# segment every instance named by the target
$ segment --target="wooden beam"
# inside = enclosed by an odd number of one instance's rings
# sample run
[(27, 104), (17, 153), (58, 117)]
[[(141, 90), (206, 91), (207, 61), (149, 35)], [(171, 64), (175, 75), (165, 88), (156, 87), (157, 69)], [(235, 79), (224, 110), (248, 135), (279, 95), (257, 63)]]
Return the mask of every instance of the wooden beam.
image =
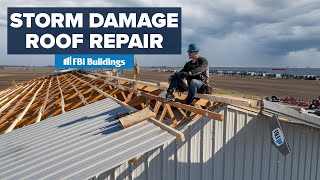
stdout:
[[(87, 100), (89, 104), (90, 104), (98, 100), (105, 98), (106, 97), (102, 94), (101, 94), (93, 89), (95, 91), (92, 91), (89, 99)], [(100, 89), (104, 86), (106, 85), (103, 84), (97, 87)]]
[(80, 98), (84, 105), (88, 105), (88, 103), (85, 99), (81, 92), (68, 80), (65, 76), (63, 76), (65, 79), (69, 84), (76, 92), (77, 93), (79, 98)]
[(206, 110), (197, 108), (193, 106), (183, 104), (179, 103), (176, 103), (169, 101), (168, 104), (174, 107), (183, 109), (194, 113), (206, 116), (215, 120), (222, 121), (223, 121), (224, 118), (223, 115), (219, 114), (220, 113), (213, 112)]
[(111, 91), (107, 93), (110, 95), (115, 95), (124, 91), (123, 89), (115, 88), (114, 89), (110, 90)]
[(140, 104), (145, 102), (146, 97), (142, 96), (138, 96), (130, 100), (127, 104), (133, 107), (140, 105)]
[(164, 106), (163, 110), (159, 118), (159, 121), (162, 122), (165, 117), (165, 116), (167, 112), (167, 108), (168, 107)]
[(61, 100), (61, 105), (60, 103), (62, 114), (66, 113), (65, 112), (65, 106), (63, 94), (61, 87), (61, 86), (58, 76), (56, 76), (56, 79), (58, 83), (58, 87), (60, 92)]
[[(6, 98), (13, 94), (17, 91), (22, 88), (25, 88), (31, 85), (29, 84), (25, 85), (27, 86), (22, 86), (18, 88), (17, 88), (9, 93), (0, 98), (0, 102), (1, 101)], [(0, 104), (1, 106), (3, 102), (1, 102)]]
[(154, 83), (145, 81), (137, 80), (136, 84), (137, 83), (138, 84), (147, 86), (152, 87), (158, 89), (160, 89), (158, 85), (156, 84), (158, 83)]
[(176, 124), (178, 120), (177, 119), (174, 114), (169, 104), (166, 103), (165, 106), (167, 109), (167, 111), (171, 119), (173, 120), (174, 124)]
[(144, 105), (145, 103), (145, 107), (148, 107), (150, 104), (150, 99), (146, 98)]
[(201, 99), (197, 100), (194, 104), (196, 105), (203, 106), (207, 106), (211, 104), (211, 101), (210, 101), (206, 99)]
[[(254, 107), (259, 106), (259, 102), (258, 100), (250, 99), (246, 99), (242, 98), (234, 97), (223, 95), (203, 94), (197, 93), (195, 96), (195, 97), (204, 99), (209, 100), (215, 102), (222, 102), (228, 104), (236, 105), (244, 107)], [(159, 85), (155, 83), (148, 82), (142, 81), (136, 81), (135, 83), (139, 84), (164, 90), (167, 90), (168, 86), (168, 83), (160, 83)], [(132, 82), (133, 81), (132, 79), (122, 78), (122, 81)], [(116, 77), (105, 75), (102, 76), (108, 78), (113, 78), (115, 79)], [(98, 73), (94, 73), (94, 75), (99, 76), (101, 76), (102, 75)], [(186, 95), (188, 93), (182, 93)]]
[(148, 107), (136, 112), (120, 118), (119, 120), (123, 128), (127, 128), (143, 121), (152, 118), (153, 118), (157, 115)]
[(156, 101), (156, 103), (154, 107), (154, 110), (153, 111), (157, 114), (161, 106), (162, 102), (158, 101)]
[(7, 96), (4, 100), (3, 98), (3, 101), (0, 102), (0, 105), (7, 101), (9, 98)]
[(127, 98), (125, 93), (124, 92), (123, 90), (121, 93), (123, 100), (123, 101), (127, 101)]
[(130, 101), (131, 100), (134, 93), (133, 92), (129, 92), (129, 93), (125, 101), (124, 102), (126, 103)]
[[(33, 103), (30, 107), (29, 110), (25, 116), (25, 117), (30, 116), (30, 117), (33, 116), (38, 113), (42, 105), (46, 95), (46, 90), (50, 82), (50, 78), (52, 77), (50, 77), (46, 79), (45, 78), (46, 82), (43, 86), (42, 90), (40, 91), (39, 92), (36, 98)], [(24, 118), (19, 122), (20, 123), (16, 125), (20, 127), (22, 127), (18, 125), (22, 124), (25, 124), (23, 123), (26, 118)], [(34, 121), (32, 122), (35, 122), (35, 118)], [(30, 119), (31, 118), (27, 119), (30, 120)]]
[[(207, 110), (196, 108), (196, 107), (172, 101), (167, 102), (167, 104), (174, 107), (183, 109), (197, 114), (203, 115), (208, 117), (219, 121), (223, 121), (223, 117), (222, 115), (215, 112), (212, 112)], [(143, 96), (146, 96), (148, 98), (163, 102), (163, 98), (162, 98), (158, 96), (143, 92), (141, 92), (142, 97)]]
[(39, 122), (40, 122), (42, 115), (45, 110), (47, 102), (49, 95), (50, 87), (51, 89), (52, 78), (50, 78), (49, 84), (47, 89), (45, 99), (38, 113), (38, 115), (36, 119), (36, 123)]
[(32, 83), (30, 86), (30, 84), (26, 86), (24, 90), (20, 93), (18, 94), (14, 97), (8, 102), (0, 108), (0, 114), (1, 114), (3, 110), (4, 110), (11, 105), (12, 101), (13, 102), (22, 95), (31, 87), (32, 87), (32, 85), (36, 82)]
[(45, 80), (41, 85), (39, 89), (37, 90), (28, 104), (23, 111), (11, 124), (5, 132), (6, 133), (11, 132), (19, 122), (24, 116), (29, 109), (31, 105), (34, 101), (38, 93), (42, 88), (44, 84), (47, 81)]
[(183, 133), (163, 123), (161, 123), (155, 119), (154, 118), (150, 118), (152, 119), (147, 120), (157, 126), (166, 131), (170, 134), (174, 136), (176, 136), (176, 138), (183, 142), (184, 140), (185, 142), (185, 137)]
[(89, 104), (90, 104), (97, 101), (98, 100), (105, 98), (104, 97), (104, 95), (99, 93), (98, 94), (98, 95), (94, 97), (92, 97), (87, 100)]
[(24, 84), (20, 84), (20, 85), (16, 87), (17, 86), (14, 87), (12, 86), (4, 90), (0, 91), (0, 95), (3, 96), (7, 93), (10, 93), (19, 89), (23, 87), (24, 86), (26, 85)]
[(76, 78), (80, 81), (81, 81), (91, 87), (98, 92), (109, 98), (110, 98), (115, 101), (119, 104), (132, 111), (136, 111), (136, 109), (130, 106), (115, 98), (111, 96), (95, 86), (92, 85), (86, 81), (83, 80), (71, 74), (72, 76)]
[(138, 84), (137, 87), (138, 90), (142, 90), (148, 92), (152, 92), (156, 90), (160, 90), (154, 87), (150, 87), (143, 85)]
[[(33, 86), (31, 90), (26, 92), (19, 100), (20, 101), (16, 102), (14, 106), (7, 112), (6, 113), (5, 115), (1, 117), (0, 122), (0, 124), (4, 123), (1, 128), (0, 127), (0, 131), (4, 131), (8, 128), (5, 128), (8, 123), (9, 123), (10, 117), (12, 117), (12, 113), (14, 112), (17, 113), (19, 112), (15, 112), (18, 106), (20, 106), (23, 101), (30, 95), (37, 86), (40, 83), (38, 82), (37, 84)], [(4, 121), (5, 122), (6, 120), (7, 122), (5, 125)]]
[(181, 108), (177, 108), (180, 113), (185, 117), (187, 117), (187, 115)]
[(56, 105), (54, 106), (53, 107), (48, 109), (43, 113), (42, 117), (45, 119), (49, 117), (56, 116), (54, 115), (61, 114), (62, 112), (62, 110), (59, 104), (57, 107)]
[[(220, 114), (206, 110), (200, 109), (189, 105), (183, 104), (176, 102), (170, 101), (166, 103), (174, 107), (183, 109), (197, 114), (203, 115), (215, 120), (222, 121), (223, 121), (223, 116)], [(109, 81), (108, 83), (109, 83), (116, 87), (121, 88), (130, 92), (134, 92), (135, 93), (139, 95), (137, 96), (143, 96), (150, 99), (151, 100), (155, 100), (163, 102), (164, 100), (164, 99), (160, 97), (146, 92), (142, 92), (138, 90), (136, 90), (126, 87), (118, 85)]]
[[(50, 94), (47, 104), (46, 109), (45, 107), (44, 111), (48, 110), (48, 108), (51, 108), (53, 104), (59, 104), (59, 100), (61, 99), (60, 97), (60, 93), (57, 81), (56, 82), (56, 78), (54, 78), (52, 79), (52, 83), (51, 87), (52, 87), (50, 90), (49, 94)], [(44, 112), (42, 116), (46, 115), (45, 114)]]
[(90, 87), (86, 89), (82, 94), (84, 95), (88, 93), (92, 92), (93, 89)]
[(179, 122), (175, 125), (178, 126), (187, 122), (190, 121), (194, 120), (197, 116), (201, 116), (197, 114), (192, 114), (194, 115), (191, 115), (182, 119), (183, 120), (177, 121)]
[(3, 95), (12, 89), (10, 88), (0, 91), (0, 95)]
[[(246, 107), (255, 107), (259, 105), (259, 101), (258, 100), (241, 98), (224, 95), (221, 95), (205, 94), (198, 93), (194, 95), (196, 96), (194, 97), (199, 98), (209, 100), (213, 102), (220, 102), (224, 103), (229, 104)], [(169, 85), (168, 83), (162, 83), (162, 85), (158, 88), (163, 89), (167, 89)], [(184, 94), (185, 95), (187, 95), (186, 91)]]
[(66, 106), (66, 110), (70, 111), (77, 108), (82, 107), (84, 105), (82, 101), (74, 101), (68, 104), (66, 104), (65, 108)]

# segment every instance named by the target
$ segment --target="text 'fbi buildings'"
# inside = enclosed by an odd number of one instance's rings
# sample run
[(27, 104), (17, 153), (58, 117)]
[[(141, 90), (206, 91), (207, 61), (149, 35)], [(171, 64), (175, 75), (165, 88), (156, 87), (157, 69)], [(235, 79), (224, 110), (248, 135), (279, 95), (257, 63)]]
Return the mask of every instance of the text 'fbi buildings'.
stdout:
[(8, 8), (8, 54), (181, 54), (181, 8)]

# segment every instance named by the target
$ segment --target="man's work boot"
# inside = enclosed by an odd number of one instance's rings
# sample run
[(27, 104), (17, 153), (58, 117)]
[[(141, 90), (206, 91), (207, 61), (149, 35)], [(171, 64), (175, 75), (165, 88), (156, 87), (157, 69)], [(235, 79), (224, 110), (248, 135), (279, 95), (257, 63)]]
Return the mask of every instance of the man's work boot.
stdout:
[(167, 102), (174, 99), (174, 95), (173, 94), (174, 90), (167, 90), (166, 99), (165, 97), (164, 102)]

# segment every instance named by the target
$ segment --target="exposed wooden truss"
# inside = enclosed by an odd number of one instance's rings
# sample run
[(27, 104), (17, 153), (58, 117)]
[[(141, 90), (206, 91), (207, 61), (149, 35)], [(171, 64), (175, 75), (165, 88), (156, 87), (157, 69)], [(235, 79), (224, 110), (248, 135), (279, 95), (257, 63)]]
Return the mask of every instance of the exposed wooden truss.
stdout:
[(46, 95), (43, 103), (38, 113), (38, 115), (36, 121), (37, 122), (39, 122), (41, 119), (42, 115), (45, 110), (49, 96), (49, 94), (52, 82), (52, 78), (50, 78), (48, 87), (47, 88)]
[[(115, 89), (112, 93), (116, 91), (118, 92), (114, 94), (119, 94), (123, 92), (126, 94), (124, 102), (133, 107), (139, 110), (144, 109), (142, 108), (148, 107), (152, 108), (157, 115), (158, 113), (159, 119), (158, 119), (161, 123), (165, 117), (169, 117), (166, 119), (170, 122), (166, 122), (172, 127), (175, 127), (180, 124), (182, 119), (179, 117), (186, 117), (186, 112), (203, 115), (213, 119), (221, 121), (223, 120), (223, 116), (217, 113), (207, 110), (208, 107), (200, 108), (176, 102), (171, 102), (163, 103), (163, 98), (159, 97), (161, 91), (154, 87), (146, 91), (146, 85), (136, 84), (137, 89), (130, 88), (133, 86), (132, 81), (125, 81), (124, 78), (116, 79), (111, 78), (106, 80), (104, 76), (103, 79), (97, 78), (101, 81), (107, 84), (111, 84)], [(78, 73), (75, 74), (79, 77), (75, 77), (80, 79), (82, 78), (84, 82), (85, 79), (96, 78), (91, 76), (85, 75)], [(92, 74), (96, 76), (102, 77), (97, 74)], [(180, 111), (173, 111), (177, 109), (180, 109)], [(156, 91), (156, 95), (152, 93)], [(161, 102), (162, 106), (159, 105)], [(162, 109), (162, 111), (159, 110)]]
[[(161, 94), (167, 87), (167, 83), (153, 83), (117, 77), (108, 76), (96, 73), (89, 74), (81, 72), (74, 72), (40, 78), (23, 83), (0, 92), (0, 133), (12, 131), (14, 129), (38, 122), (52, 116), (58, 115), (105, 98), (111, 98), (131, 111), (136, 111), (149, 107), (157, 116), (152, 120), (165, 125), (164, 127), (175, 127), (190, 120), (199, 115), (206, 116), (212, 119), (222, 121), (224, 116), (210, 110), (213, 108), (219, 107), (224, 103), (231, 103), (240, 106), (252, 106), (255, 102), (247, 100), (200, 94), (195, 95), (198, 99), (191, 105), (193, 106), (171, 101), (164, 104)], [(183, 99), (186, 94), (182, 94), (180, 98)]]
[(65, 107), (64, 98), (60, 83), (58, 75), (56, 78), (58, 83), (58, 87), (60, 92), (61, 99), (61, 103), (60, 106), (61, 104), (62, 113), (65, 113)]
[(24, 109), (21, 114), (18, 115), (18, 116), (10, 125), (6, 130), (5, 132), (9, 132), (13, 130), (14, 128), (24, 116), (27, 112), (34, 101), (37, 95), (42, 88), (44, 84), (47, 81), (44, 81), (34, 94), (31, 99), (27, 106)]

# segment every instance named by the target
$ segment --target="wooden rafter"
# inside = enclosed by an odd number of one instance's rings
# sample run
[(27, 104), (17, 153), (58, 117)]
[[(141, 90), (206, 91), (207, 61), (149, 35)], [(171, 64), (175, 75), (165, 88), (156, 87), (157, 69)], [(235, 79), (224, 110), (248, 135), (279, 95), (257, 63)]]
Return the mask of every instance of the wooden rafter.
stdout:
[(22, 92), (18, 94), (14, 97), (8, 102), (0, 108), (0, 114), (7, 108), (18, 98), (22, 95), (31, 87), (33, 87), (31, 86), (35, 83), (31, 83), (33, 84), (26, 86), (26, 87)]
[(185, 141), (185, 137), (183, 133), (177, 130), (172, 128), (172, 127), (165, 125), (167, 124), (161, 123), (155, 119), (153, 118), (151, 118), (151, 119), (147, 121), (151, 122), (162, 129), (166, 131), (174, 136), (175, 136), (181, 141)]
[(0, 98), (0, 105), (1, 105), (6, 101), (2, 101), (5, 99), (11, 96), (12, 95), (19, 90), (24, 87), (25, 88), (30, 86), (28, 85), (24, 86), (20, 86), (20, 87), (13, 90), (9, 93)]
[(47, 88), (45, 99), (38, 113), (38, 115), (36, 119), (36, 122), (40, 122), (42, 115), (46, 107), (47, 102), (49, 95), (50, 90), (52, 81), (52, 78), (50, 78), (49, 84)]
[[(25, 124), (29, 124), (29, 121), (31, 121), (33, 117), (35, 119), (36, 116), (40, 109), (42, 104), (43, 104), (43, 99), (45, 99), (46, 91), (48, 84), (49, 86), (50, 81), (50, 77), (45, 79), (46, 83), (44, 84), (42, 88), (39, 92), (37, 96), (22, 120), (15, 126), (17, 127), (21, 127)], [(33, 120), (32, 122), (34, 122)]]
[(145, 108), (141, 110), (128, 115), (123, 117), (119, 118), (119, 120), (123, 128), (127, 128), (133, 125), (148, 119), (153, 118), (157, 115), (149, 108)]
[(121, 101), (116, 99), (108, 94), (102, 90), (98, 88), (97, 87), (92, 85), (86, 81), (83, 80), (73, 75), (72, 76), (76, 78), (80, 81), (81, 81), (91, 87), (98, 92), (102, 94), (107, 97), (112, 99), (126, 108), (132, 111), (134, 111), (137, 109), (133, 108), (125, 103), (124, 103)]
[[(86, 100), (89, 104), (101, 99), (103, 99), (105, 96), (101, 94), (96, 91), (91, 87), (80, 81), (76, 78), (72, 76), (68, 75), (69, 79), (73, 79), (73, 82), (77, 82), (75, 83), (76, 85), (74, 86), (81, 86), (79, 90), (80, 93), (82, 91), (83, 96), (87, 97), (86, 98)], [(92, 79), (88, 82), (91, 84), (93, 84), (97, 85), (98, 88), (102, 88), (106, 85), (100, 82), (101, 81), (93, 80)]]
[(85, 99), (82, 93), (68, 80), (70, 79), (67, 79), (67, 78), (63, 76), (65, 79), (73, 89), (74, 90), (75, 90), (78, 95), (79, 99), (80, 98), (84, 105), (88, 105), (88, 103)]
[(165, 117), (167, 113), (167, 109), (168, 108), (164, 107), (162, 112), (161, 113), (160, 118), (159, 116), (159, 121), (162, 122)]
[[(195, 96), (196, 98), (205, 99), (209, 100), (213, 102), (220, 102), (233, 105), (247, 107), (256, 107), (261, 108), (258, 106), (259, 102), (259, 101), (251, 99), (247, 99), (234, 97), (222, 95), (202, 94), (196, 94)], [(130, 82), (134, 82), (138, 85), (136, 86), (142, 85), (152, 87), (159, 89), (166, 90), (168, 87), (168, 83), (160, 83), (160, 84), (142, 81), (134, 81), (131, 79), (121, 78), (107, 75), (103, 75), (98, 73), (92, 73), (92, 75), (93, 75), (110, 79), (120, 80)], [(184, 93), (185, 95), (187, 94), (185, 93)]]
[(42, 117), (45, 117), (46, 111), (50, 109), (58, 106), (59, 109), (61, 109), (59, 102), (60, 104), (60, 92), (59, 90), (57, 81), (55, 77), (54, 77), (50, 80), (52, 80), (51, 85), (52, 89), (51, 87), (50, 90), (49, 94), (50, 94), (46, 104), (47, 104), (42, 115)]
[(58, 76), (56, 76), (56, 79), (58, 83), (58, 87), (60, 91), (61, 101), (61, 107), (62, 113), (65, 113), (65, 106), (63, 94), (60, 83)]
[(8, 117), (12, 116), (12, 113), (16, 111), (17, 107), (21, 105), (21, 104), (34, 90), (40, 82), (37, 83), (37, 84), (32, 87), (32, 89), (24, 94), (23, 95), (19, 100), (5, 115), (1, 117), (0, 122), (1, 123), (2, 123), (1, 128), (0, 129), (6, 128), (4, 127), (7, 125), (2, 122), (8, 121), (8, 119), (11, 119)]
[[(122, 83), (117, 84), (113, 82), (108, 80), (100, 79), (100, 80), (112, 85), (115, 89), (119, 89), (123, 90), (128, 93), (128, 97), (130, 92), (133, 96), (135, 93), (135, 98), (131, 98), (131, 100), (127, 102), (130, 106), (139, 107), (136, 105), (141, 105), (141, 109), (145, 107), (145, 102), (147, 105), (150, 101), (149, 105), (153, 104), (154, 109), (158, 109), (155, 107), (157, 104), (157, 102), (161, 102), (164, 100), (158, 96), (153, 94), (132, 89), (128, 84), (120, 84)], [(175, 102), (171, 102), (179, 105), (174, 105), (172, 106), (178, 108), (183, 109), (186, 111), (195, 111), (196, 114), (198, 110), (199, 112), (203, 113), (201, 114), (210, 117), (214, 119), (222, 120), (223, 116), (214, 112), (209, 111), (195, 107), (191, 106), (184, 109), (184, 107), (189, 105), (187, 105)], [(178, 123), (176, 122), (178, 122), (177, 118), (175, 116), (171, 107), (172, 105), (167, 103), (165, 103), (164, 108), (161, 115), (160, 116), (160, 120), (164, 119), (167, 113), (171, 119), (172, 119), (173, 124), (170, 126), (175, 127)], [(160, 93), (162, 91), (157, 90), (157, 93)], [(151, 100), (154, 100), (153, 103), (151, 103)], [(77, 74), (81, 76), (83, 75), (81, 74)], [(154, 102), (155, 100), (156, 102), (155, 104)], [(158, 107), (159, 109), (159, 104)]]
[(22, 84), (17, 86), (16, 86), (6, 89), (2, 91), (0, 91), (0, 96), (4, 96), (6, 93), (10, 93), (19, 89), (23, 87), (24, 86), (26, 85)]
[[(22, 127), (29, 124), (40, 121), (46, 118), (60, 114), (104, 98), (110, 98), (122, 105), (133, 111), (147, 107), (150, 107), (157, 116), (159, 124), (165, 123), (171, 127), (175, 127), (183, 122), (186, 122), (191, 119), (190, 112), (194, 115), (200, 114), (217, 120), (222, 120), (223, 116), (217, 113), (207, 110), (216, 103), (211, 100), (203, 99), (197, 100), (194, 104), (200, 107), (191, 106), (177, 102), (170, 101), (168, 102), (163, 102), (163, 98), (159, 96), (162, 91), (166, 89), (164, 85), (148, 82), (131, 80), (124, 78), (105, 76), (101, 77), (98, 73), (86, 75), (77, 72), (67, 73), (51, 77), (37, 79), (24, 84), (20, 84), (16, 87), (2, 92), (3, 97), (1, 97), (0, 105), (0, 115), (2, 115), (0, 122), (5, 122), (0, 125), (0, 130), (5, 130), (8, 132), (15, 128)], [(14, 112), (7, 109), (14, 103)], [(29, 97), (32, 101), (26, 101)]]
[(19, 122), (22, 119), (29, 109), (31, 105), (34, 101), (38, 93), (42, 88), (44, 84), (46, 81), (46, 80), (42, 82), (41, 86), (37, 90), (28, 104), (23, 111), (11, 124), (6, 130), (5, 133), (10, 132), (12, 131)]
[[(166, 103), (174, 107), (183, 109), (194, 113), (206, 116), (213, 119), (221, 121), (223, 120), (223, 116), (222, 115), (215, 112), (210, 111), (202, 109), (200, 109), (196, 107), (184, 104), (183, 104), (176, 102), (170, 101)], [(161, 102), (165, 101), (161, 97), (148, 93), (137, 90), (132, 89), (124, 86), (118, 85), (109, 81), (113, 86), (132, 92), (138, 95), (139, 96), (143, 96), (152, 100), (161, 101)]]

